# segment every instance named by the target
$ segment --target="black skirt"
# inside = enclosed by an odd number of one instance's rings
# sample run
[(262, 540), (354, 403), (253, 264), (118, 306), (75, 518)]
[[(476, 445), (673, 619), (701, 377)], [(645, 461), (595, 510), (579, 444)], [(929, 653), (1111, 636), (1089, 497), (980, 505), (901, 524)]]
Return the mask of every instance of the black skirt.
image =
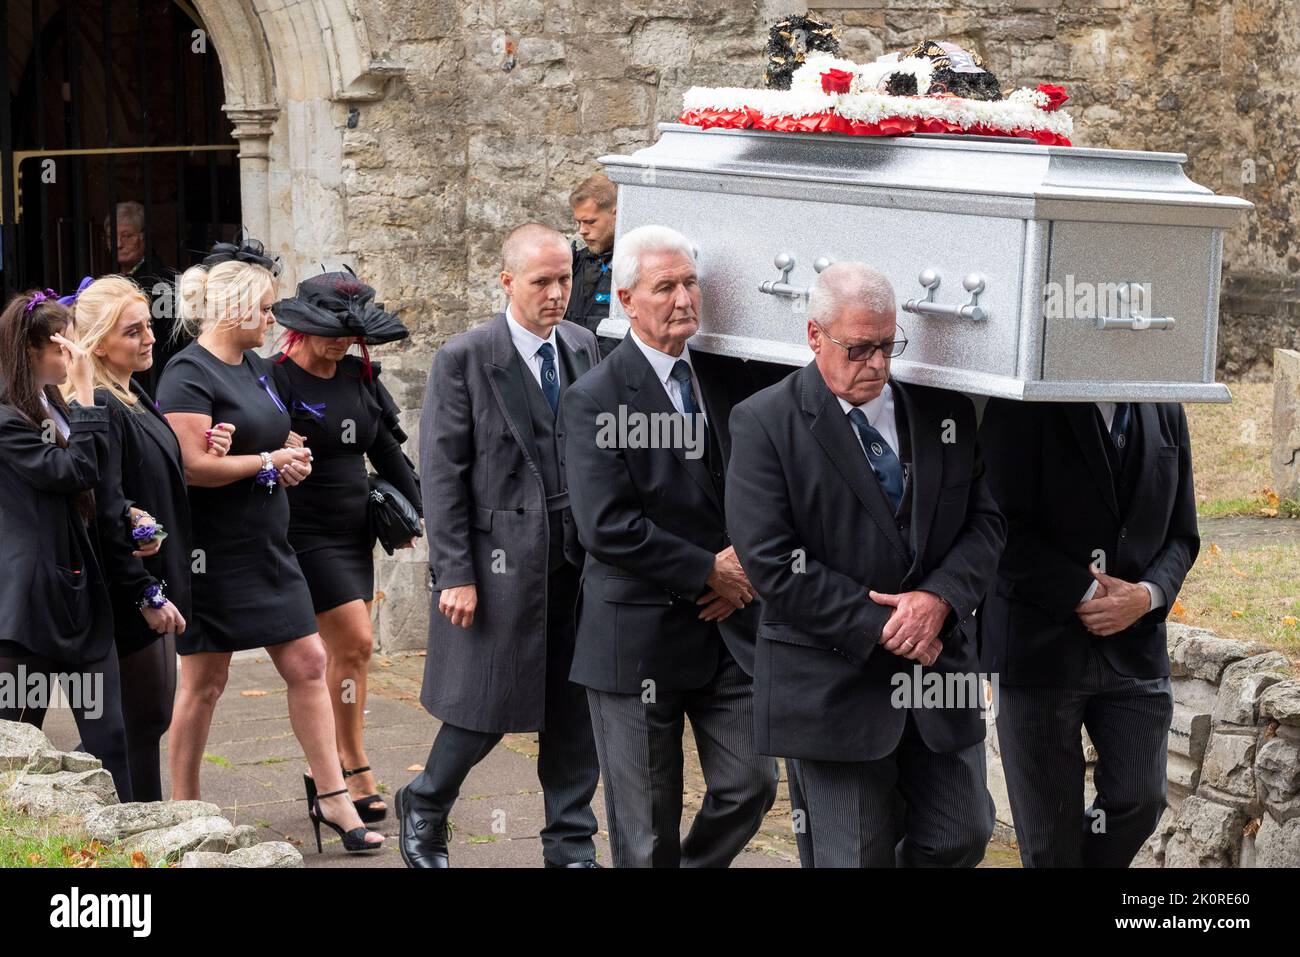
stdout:
[[(288, 537), (289, 505), (284, 489), (275, 485), (270, 491), (249, 478), (216, 488), (190, 487), (193, 555), (191, 585), (192, 615), (186, 630), (177, 640), (177, 653), (232, 652), (285, 643), (317, 632), (311, 596)], [(159, 400), (162, 412), (194, 412), (211, 416), (213, 422), (228, 422), (236, 426), (229, 455), (248, 455), (282, 448), (291, 426), (287, 408), (276, 392), (263, 359), (249, 350), (239, 366), (231, 366), (194, 342), (171, 360), (161, 383)]]

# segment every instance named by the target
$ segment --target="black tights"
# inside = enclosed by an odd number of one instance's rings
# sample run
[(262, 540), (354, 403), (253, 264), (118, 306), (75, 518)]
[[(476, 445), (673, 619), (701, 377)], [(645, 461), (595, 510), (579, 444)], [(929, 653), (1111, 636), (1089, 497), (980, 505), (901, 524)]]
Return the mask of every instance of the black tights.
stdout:
[[(38, 728), (42, 727), (57, 675), (70, 702), (85, 750), (97, 758), (112, 775), (119, 800), (124, 803), (134, 800), (127, 754), (127, 737), (122, 711), (121, 679), (115, 650), (100, 660), (78, 665), (68, 665), (27, 651), (8, 642), (0, 642), (0, 675), (13, 676), (7, 679), (16, 683), (18, 701), (0, 704), (0, 719), (25, 722)], [(66, 676), (73, 675), (101, 676), (102, 687), (94, 687), (95, 698), (91, 700), (89, 693), (77, 694)], [(28, 700), (26, 696), (31, 686), (31, 675), (45, 675), (45, 700)]]
[(119, 661), (123, 691), (122, 710), (125, 723), (132, 790), (135, 801), (162, 801), (160, 770), (160, 739), (168, 729), (172, 718), (176, 686), (177, 669), (174, 636), (168, 634)]

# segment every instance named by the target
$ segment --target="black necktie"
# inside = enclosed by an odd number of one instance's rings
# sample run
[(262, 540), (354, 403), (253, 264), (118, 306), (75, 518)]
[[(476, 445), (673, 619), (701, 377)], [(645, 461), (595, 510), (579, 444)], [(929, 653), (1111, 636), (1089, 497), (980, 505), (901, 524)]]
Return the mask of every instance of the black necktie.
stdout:
[(1122, 402), (1116, 404), (1110, 432), (1112, 440), (1122, 459), (1128, 443), (1128, 433), (1131, 415), (1131, 403)]
[(542, 389), (553, 413), (557, 413), (560, 394), (560, 385), (555, 360), (554, 348), (550, 342), (545, 342), (538, 348), (538, 354), (542, 356), (541, 375), (541, 383)]

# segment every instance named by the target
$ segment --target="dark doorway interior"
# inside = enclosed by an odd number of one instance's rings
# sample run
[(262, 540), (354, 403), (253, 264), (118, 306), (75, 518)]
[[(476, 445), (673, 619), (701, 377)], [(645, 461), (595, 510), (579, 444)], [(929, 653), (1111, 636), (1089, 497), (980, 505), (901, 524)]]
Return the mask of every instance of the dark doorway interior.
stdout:
[(198, 260), (215, 240), (231, 237), (239, 226), (240, 204), (237, 147), (221, 108), (224, 96), (219, 57), (196, 11), (185, 0), (8, 0), (0, 5), (0, 37), (7, 52), (7, 95), (0, 106), (3, 245), (0, 250), (5, 298), (22, 289), (48, 286), (67, 293), (85, 276), (127, 271), (129, 263), (119, 262), (118, 239), (124, 237), (123, 253), (132, 252), (132, 230), (116, 221), (119, 204), (130, 201), (143, 207), (143, 246), (153, 263), (180, 270)]

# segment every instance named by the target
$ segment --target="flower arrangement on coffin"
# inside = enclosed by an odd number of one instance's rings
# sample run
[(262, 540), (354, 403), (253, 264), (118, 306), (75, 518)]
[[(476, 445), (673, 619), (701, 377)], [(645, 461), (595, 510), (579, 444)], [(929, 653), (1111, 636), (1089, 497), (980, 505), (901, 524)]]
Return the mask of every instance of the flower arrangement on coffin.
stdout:
[[(1035, 89), (1021, 88), (1003, 98), (996, 78), (977, 55), (950, 43), (924, 40), (905, 52), (888, 54), (863, 65), (839, 56), (833, 27), (808, 17), (792, 17), (773, 25), (769, 46), (768, 89), (691, 87), (685, 94), (681, 122), (706, 128), (755, 129), (794, 132), (863, 135), (901, 135), (927, 133), (1029, 137), (1044, 145), (1069, 145), (1073, 119), (1059, 107), (1069, 98), (1062, 87), (1043, 83)], [(816, 38), (812, 46), (804, 46), (806, 37)]]

